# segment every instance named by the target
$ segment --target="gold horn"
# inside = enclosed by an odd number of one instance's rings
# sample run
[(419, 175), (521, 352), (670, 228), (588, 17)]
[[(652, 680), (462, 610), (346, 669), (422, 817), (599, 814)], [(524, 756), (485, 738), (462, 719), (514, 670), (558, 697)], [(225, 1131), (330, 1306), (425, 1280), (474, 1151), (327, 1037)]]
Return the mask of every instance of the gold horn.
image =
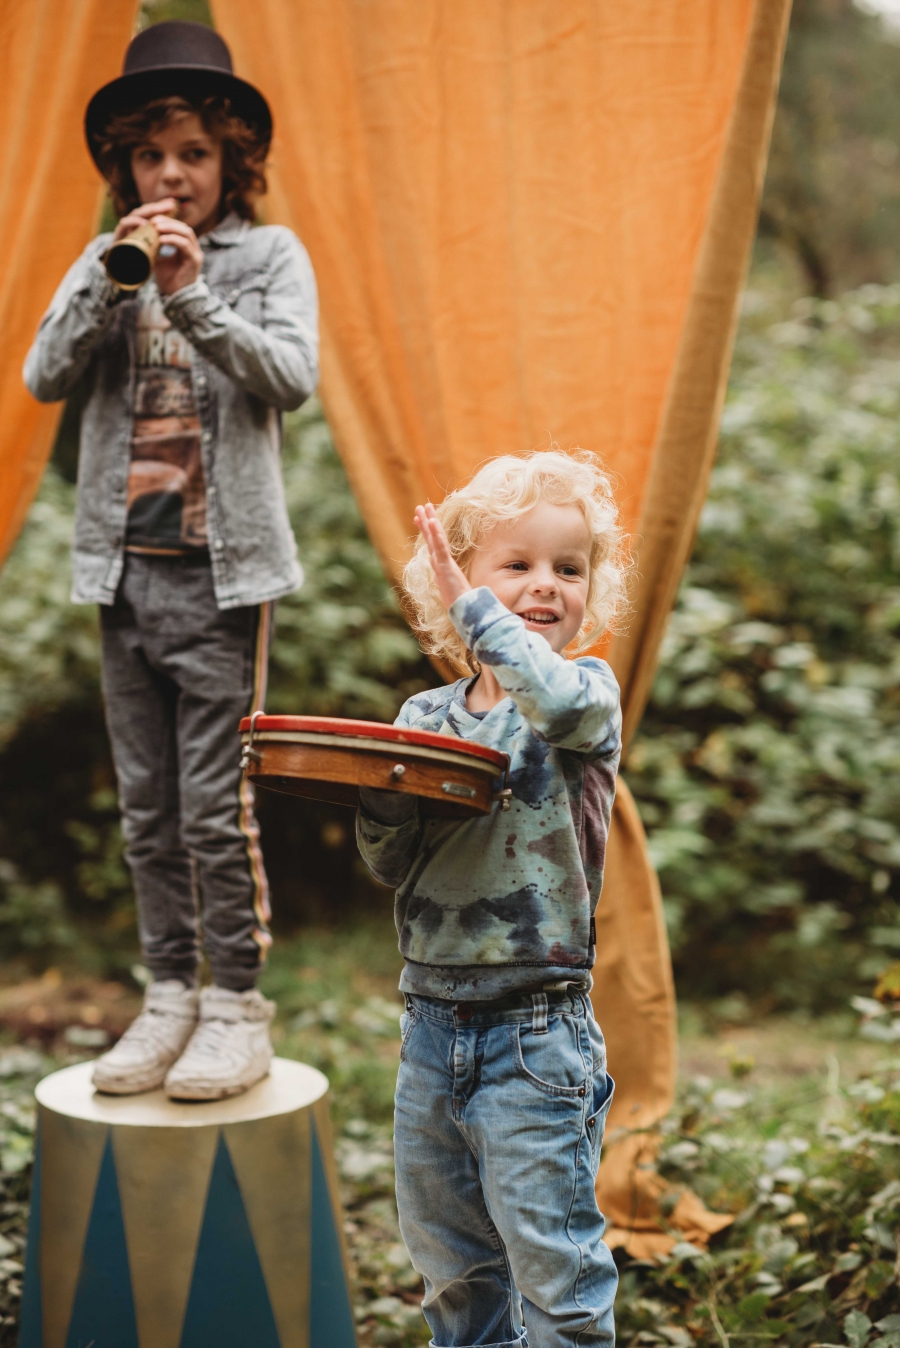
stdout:
[[(128, 235), (112, 244), (104, 256), (103, 263), (109, 279), (122, 291), (136, 291), (150, 278), (159, 250), (159, 232), (151, 222), (147, 219)], [(172, 211), (159, 214), (177, 213)]]
[(122, 290), (133, 291), (141, 287), (149, 278), (152, 273), (159, 249), (159, 233), (151, 222), (145, 221), (127, 236), (112, 244), (105, 254), (103, 261), (109, 279)]

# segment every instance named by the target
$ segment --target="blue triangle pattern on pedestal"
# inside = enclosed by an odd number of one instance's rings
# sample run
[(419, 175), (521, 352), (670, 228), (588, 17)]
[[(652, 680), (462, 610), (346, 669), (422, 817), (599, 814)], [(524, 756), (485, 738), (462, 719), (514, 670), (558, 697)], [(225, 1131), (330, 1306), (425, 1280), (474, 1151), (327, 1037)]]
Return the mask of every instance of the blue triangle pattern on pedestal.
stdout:
[(267, 1289), (237, 1179), (224, 1135), (220, 1132), (216, 1155), (211, 1175), (180, 1344), (180, 1348), (271, 1348), (280, 1348), (280, 1341)]
[(20, 1325), (19, 1348), (42, 1348), (43, 1334), (40, 1264), (41, 1214), (41, 1129), (39, 1120), (36, 1139), (31, 1196), (31, 1205), (28, 1228), (25, 1261), (25, 1270)]
[(312, 1126), (312, 1189), (310, 1321), (310, 1348), (356, 1348), (356, 1336), (335, 1216), (316, 1129)]
[(65, 1348), (139, 1348), (126, 1240), (111, 1138), (107, 1135), (82, 1254), (82, 1261)]

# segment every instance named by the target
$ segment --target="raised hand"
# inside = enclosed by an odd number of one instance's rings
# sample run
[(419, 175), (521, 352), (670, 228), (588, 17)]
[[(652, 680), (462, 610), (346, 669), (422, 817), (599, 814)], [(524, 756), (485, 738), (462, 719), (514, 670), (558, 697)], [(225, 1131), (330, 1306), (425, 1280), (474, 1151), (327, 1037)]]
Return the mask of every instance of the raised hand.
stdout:
[(426, 543), (439, 592), (447, 609), (462, 595), (472, 588), (467, 578), (453, 557), (445, 532), (437, 516), (434, 506), (430, 502), (416, 507), (415, 522)]

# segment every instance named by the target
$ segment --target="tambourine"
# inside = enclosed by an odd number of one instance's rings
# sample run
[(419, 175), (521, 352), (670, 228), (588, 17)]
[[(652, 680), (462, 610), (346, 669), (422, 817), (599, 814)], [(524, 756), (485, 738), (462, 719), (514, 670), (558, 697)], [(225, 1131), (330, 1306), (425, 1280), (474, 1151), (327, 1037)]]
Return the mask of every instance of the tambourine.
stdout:
[(508, 810), (511, 792), (506, 784), (509, 762), (507, 754), (455, 737), (360, 720), (255, 714), (240, 721), (243, 769), (252, 784), (308, 798), (356, 807), (360, 785), (417, 795), (426, 814), (455, 818), (489, 813), (495, 803)]

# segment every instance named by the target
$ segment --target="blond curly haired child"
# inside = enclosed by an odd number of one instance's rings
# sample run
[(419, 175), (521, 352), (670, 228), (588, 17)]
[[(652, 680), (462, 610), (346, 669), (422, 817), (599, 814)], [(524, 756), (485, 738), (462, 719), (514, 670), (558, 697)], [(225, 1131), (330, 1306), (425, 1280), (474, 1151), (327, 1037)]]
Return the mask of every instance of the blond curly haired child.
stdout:
[(409, 698), (396, 724), (461, 737), (509, 754), (510, 810), (461, 821), (421, 818), (416, 797), (363, 789), (357, 827), (359, 846), (373, 875), (396, 888), (395, 914), (405, 965), (400, 985), (406, 999), (395, 1121), (397, 1193), (403, 1237), (427, 1288), (423, 1307), (435, 1344), (543, 1348), (614, 1343), (613, 1306), (617, 1278), (593, 1191), (603, 1129), (612, 1094), (603, 1039), (588, 1001), (594, 952), (594, 923), (621, 742), (618, 686), (606, 662), (581, 653), (607, 628), (623, 605), (626, 560), (609, 479), (591, 453), (551, 450), (492, 460), (439, 506), (417, 507), (418, 543), (403, 580), (424, 647), (467, 673), (453, 684)]

